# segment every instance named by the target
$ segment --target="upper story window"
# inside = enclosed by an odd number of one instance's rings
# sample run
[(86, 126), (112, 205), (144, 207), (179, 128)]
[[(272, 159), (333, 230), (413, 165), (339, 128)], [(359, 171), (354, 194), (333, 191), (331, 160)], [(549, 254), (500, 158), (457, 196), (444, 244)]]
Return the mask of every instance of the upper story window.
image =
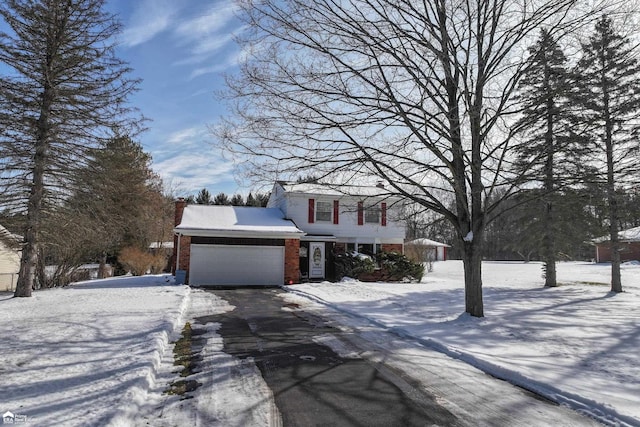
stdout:
[(357, 215), (357, 221), (358, 225), (371, 224), (378, 224), (382, 226), (387, 226), (387, 203), (385, 202), (380, 203), (379, 205), (369, 206), (365, 208), (364, 202), (358, 202)]
[(316, 201), (316, 215), (315, 219), (319, 222), (332, 222), (333, 203), (325, 201)]
[(372, 206), (374, 207), (367, 207), (365, 210), (365, 216), (364, 214), (365, 223), (370, 223), (379, 224), (380, 222), (380, 208), (376, 206)]

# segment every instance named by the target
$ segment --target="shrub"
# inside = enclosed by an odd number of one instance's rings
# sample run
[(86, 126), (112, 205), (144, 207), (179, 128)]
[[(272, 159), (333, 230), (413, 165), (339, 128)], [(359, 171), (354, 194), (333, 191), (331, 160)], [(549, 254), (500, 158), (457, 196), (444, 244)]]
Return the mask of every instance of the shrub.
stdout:
[[(140, 276), (145, 274), (149, 271), (155, 271), (159, 263), (158, 255), (154, 255), (146, 251), (136, 247), (126, 247), (121, 250), (117, 260), (123, 265), (126, 270), (130, 271), (133, 276)], [(164, 266), (164, 260), (161, 265)]]
[(381, 273), (381, 279), (387, 281), (401, 281), (403, 280), (420, 281), (424, 274), (424, 265), (411, 260), (405, 255), (394, 252), (383, 252), (376, 255), (376, 257), (380, 265)]
[(335, 262), (336, 280), (339, 281), (345, 277), (357, 278), (361, 275), (367, 273), (372, 273), (375, 268), (375, 263), (369, 256), (357, 253), (339, 253), (334, 255)]

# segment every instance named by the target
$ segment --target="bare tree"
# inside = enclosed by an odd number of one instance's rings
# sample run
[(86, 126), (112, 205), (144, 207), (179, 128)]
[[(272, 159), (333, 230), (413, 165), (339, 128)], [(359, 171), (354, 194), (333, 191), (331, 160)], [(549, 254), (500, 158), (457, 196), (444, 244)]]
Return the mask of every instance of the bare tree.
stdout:
[(340, 181), (383, 180), (388, 193), (407, 198), (446, 217), (454, 226), (463, 255), (465, 275), (465, 312), (483, 317), (481, 266), (483, 234), (488, 216), (501, 199), (490, 197), (497, 188), (504, 187), (505, 198), (513, 192), (518, 179), (506, 172), (510, 143), (510, 114), (514, 113), (513, 92), (523, 72), (525, 51), (543, 24), (551, 35), (567, 30), (581, 19), (574, 0), (535, 0), (531, 2), (508, 0), (459, 2), (444, 0), (410, 2), (398, 0), (356, 0), (338, 1), (267, 0), (243, 3), (251, 32), (242, 41), (247, 59), (238, 78), (229, 77), (229, 98), (234, 100), (236, 118), (217, 129), (224, 146), (247, 172), (280, 179), (312, 174), (320, 179), (340, 176)]
[(1, 203), (26, 214), (21, 268), (15, 296), (30, 296), (35, 280), (38, 254), (41, 247), (41, 225), (44, 213), (67, 195), (69, 178), (84, 161), (87, 147), (98, 145), (114, 127), (128, 134), (133, 123), (124, 102), (136, 87), (136, 81), (128, 78), (129, 67), (114, 55), (114, 38), (120, 27), (114, 17), (103, 11), (104, 0), (6, 0), (0, 4), (0, 15), (7, 25), (7, 32), (0, 33), (0, 60), (10, 71), (0, 79), (0, 118), (2, 129), (0, 136), (0, 168)]

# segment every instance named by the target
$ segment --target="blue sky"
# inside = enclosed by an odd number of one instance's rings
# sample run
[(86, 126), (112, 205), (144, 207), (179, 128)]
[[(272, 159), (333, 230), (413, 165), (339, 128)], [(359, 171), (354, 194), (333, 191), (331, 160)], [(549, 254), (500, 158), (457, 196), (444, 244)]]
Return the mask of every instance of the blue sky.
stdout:
[(242, 25), (236, 17), (236, 6), (229, 0), (108, 0), (107, 7), (109, 11), (118, 15), (125, 28), (119, 39), (118, 57), (128, 61), (134, 70), (133, 76), (143, 79), (139, 91), (131, 98), (132, 104), (151, 120), (148, 124), (149, 130), (139, 137), (144, 149), (153, 156), (154, 170), (161, 174), (168, 188), (178, 189), (178, 195), (192, 194), (205, 187), (212, 193), (247, 193), (250, 189), (239, 186), (234, 179), (231, 162), (222, 158), (221, 152), (213, 146), (214, 140), (209, 130), (226, 112), (225, 106), (215, 98), (214, 92), (224, 88), (223, 73), (233, 73), (237, 68), (240, 51), (232, 36), (242, 30)]

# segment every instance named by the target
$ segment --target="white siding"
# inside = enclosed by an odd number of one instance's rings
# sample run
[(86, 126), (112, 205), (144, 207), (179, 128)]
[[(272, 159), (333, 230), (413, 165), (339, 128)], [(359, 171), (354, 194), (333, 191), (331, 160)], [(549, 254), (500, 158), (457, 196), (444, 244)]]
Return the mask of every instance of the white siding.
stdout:
[(287, 205), (286, 200), (286, 196), (285, 192), (283, 188), (279, 183), (274, 184), (274, 185), (268, 201), (267, 208), (278, 208), (284, 213), (284, 218), (292, 219), (288, 217)]
[(0, 291), (10, 291), (15, 289), (15, 284), (17, 280), (17, 274), (19, 270), (20, 257), (19, 252), (11, 249), (0, 243)]
[[(397, 214), (392, 206), (387, 208), (387, 225), (366, 223), (358, 226), (357, 199), (350, 197), (321, 196), (294, 194), (286, 194), (287, 218), (293, 220), (297, 226), (308, 234), (333, 235), (341, 241), (369, 243), (373, 243), (378, 239), (380, 243), (403, 243), (405, 235), (404, 225), (396, 220)], [(330, 202), (334, 200), (339, 200), (339, 225), (332, 222), (319, 222), (309, 223), (309, 205), (308, 201), (310, 198)], [(373, 204), (373, 199), (364, 199), (365, 207)]]

